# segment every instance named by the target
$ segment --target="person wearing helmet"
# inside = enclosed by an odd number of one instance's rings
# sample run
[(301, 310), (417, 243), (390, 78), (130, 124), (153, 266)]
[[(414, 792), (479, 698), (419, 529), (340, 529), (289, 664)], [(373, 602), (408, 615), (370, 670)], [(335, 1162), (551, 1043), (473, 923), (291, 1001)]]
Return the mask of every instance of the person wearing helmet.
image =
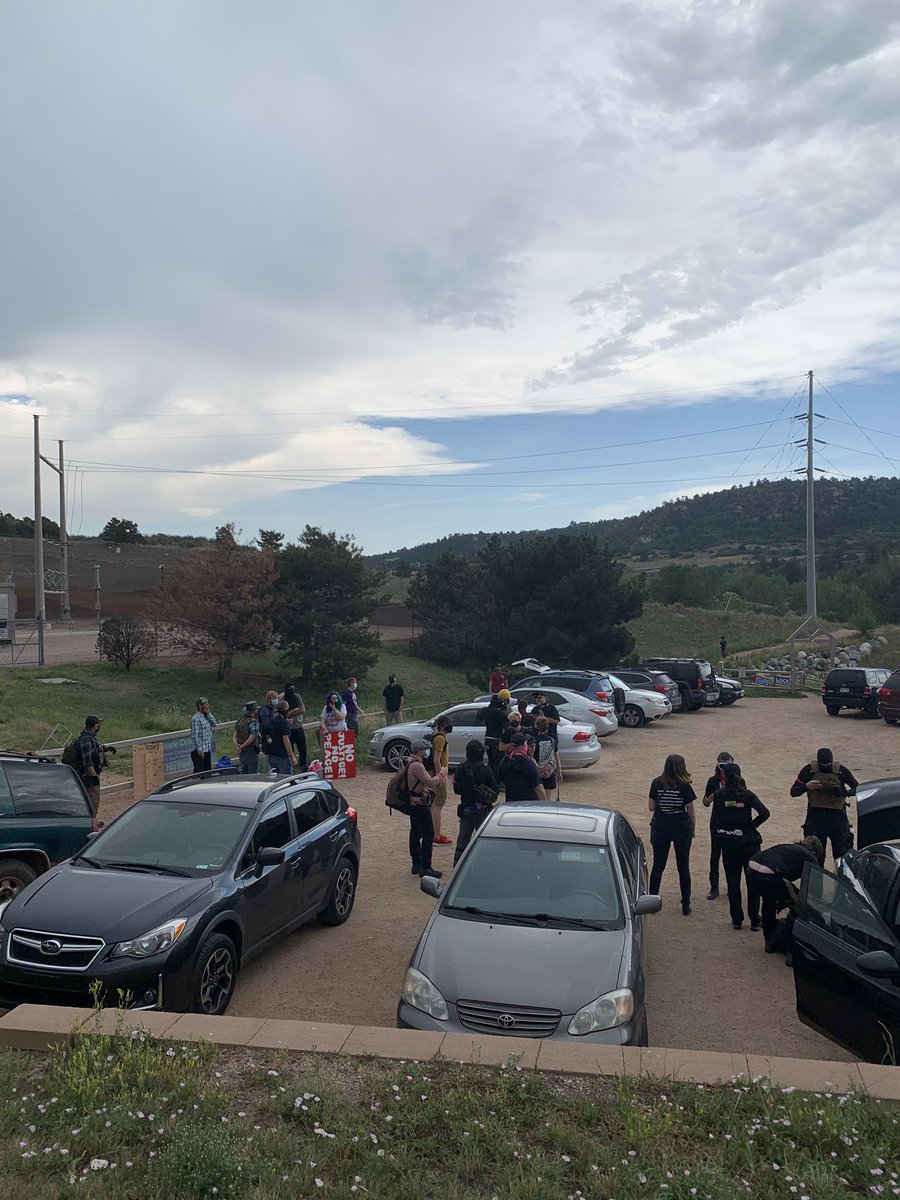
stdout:
[(459, 820), (459, 829), (454, 858), (454, 867), (459, 860), (475, 832), (486, 818), (499, 793), (498, 785), (492, 770), (484, 763), (485, 747), (481, 741), (474, 739), (466, 744), (466, 759), (456, 770), (453, 784), (454, 792), (461, 797), (457, 812)]

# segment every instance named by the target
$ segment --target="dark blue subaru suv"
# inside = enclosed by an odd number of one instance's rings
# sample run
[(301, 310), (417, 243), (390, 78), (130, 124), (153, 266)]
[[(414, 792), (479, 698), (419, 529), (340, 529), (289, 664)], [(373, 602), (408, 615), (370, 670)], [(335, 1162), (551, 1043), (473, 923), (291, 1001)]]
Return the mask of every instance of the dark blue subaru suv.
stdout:
[(104, 1003), (221, 1015), (230, 1002), (241, 965), (290, 931), (315, 918), (330, 926), (344, 923), (353, 909), (360, 859), (357, 813), (331, 785), (312, 773), (275, 782), (226, 770), (173, 780), (129, 809), (89, 842), (75, 857), (43, 874), (0, 912), (0, 1004), (37, 1003), (90, 1005), (98, 984)]

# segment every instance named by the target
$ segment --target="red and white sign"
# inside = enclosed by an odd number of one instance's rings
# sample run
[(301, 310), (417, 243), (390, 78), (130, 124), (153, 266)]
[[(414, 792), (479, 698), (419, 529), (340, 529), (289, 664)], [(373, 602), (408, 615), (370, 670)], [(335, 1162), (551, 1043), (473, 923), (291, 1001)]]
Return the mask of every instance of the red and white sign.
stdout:
[(330, 780), (342, 780), (356, 777), (355, 731), (345, 731), (324, 733), (323, 743), (324, 778)]

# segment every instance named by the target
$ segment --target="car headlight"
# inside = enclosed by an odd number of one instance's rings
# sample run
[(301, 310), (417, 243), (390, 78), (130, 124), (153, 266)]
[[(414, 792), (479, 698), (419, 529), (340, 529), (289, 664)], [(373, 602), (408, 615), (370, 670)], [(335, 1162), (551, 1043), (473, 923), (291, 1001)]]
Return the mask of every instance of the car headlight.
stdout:
[(858, 790), (856, 793), (856, 797), (857, 801), (861, 800), (865, 800), (874, 795), (879, 791), (879, 787), (868, 787)]
[(438, 1020), (449, 1020), (449, 1014), (446, 1002), (437, 987), (421, 972), (413, 968), (408, 968), (404, 980), (402, 990), (403, 999), (412, 1007), (420, 1010)]
[(579, 1010), (570, 1021), (568, 1028), (568, 1034), (577, 1036), (617, 1027), (624, 1024), (631, 1019), (634, 1011), (634, 1001), (632, 991), (626, 988), (611, 992), (601, 996)]
[(168, 922), (139, 937), (118, 943), (113, 947), (110, 957), (129, 956), (127, 957), (143, 958), (155, 955), (171, 948), (181, 935), (186, 925), (186, 919), (180, 918)]
[(374, 742), (383, 740), (385, 734), (383, 730), (376, 730), (371, 736), (371, 741)]

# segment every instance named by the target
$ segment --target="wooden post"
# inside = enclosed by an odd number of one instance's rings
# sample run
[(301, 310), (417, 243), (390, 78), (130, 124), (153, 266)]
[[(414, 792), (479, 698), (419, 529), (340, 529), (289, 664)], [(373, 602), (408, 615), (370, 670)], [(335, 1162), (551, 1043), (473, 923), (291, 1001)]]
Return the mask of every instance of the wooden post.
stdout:
[(132, 750), (133, 776), (133, 795), (136, 802), (155, 790), (165, 782), (163, 742), (155, 742), (142, 745), (135, 745)]

